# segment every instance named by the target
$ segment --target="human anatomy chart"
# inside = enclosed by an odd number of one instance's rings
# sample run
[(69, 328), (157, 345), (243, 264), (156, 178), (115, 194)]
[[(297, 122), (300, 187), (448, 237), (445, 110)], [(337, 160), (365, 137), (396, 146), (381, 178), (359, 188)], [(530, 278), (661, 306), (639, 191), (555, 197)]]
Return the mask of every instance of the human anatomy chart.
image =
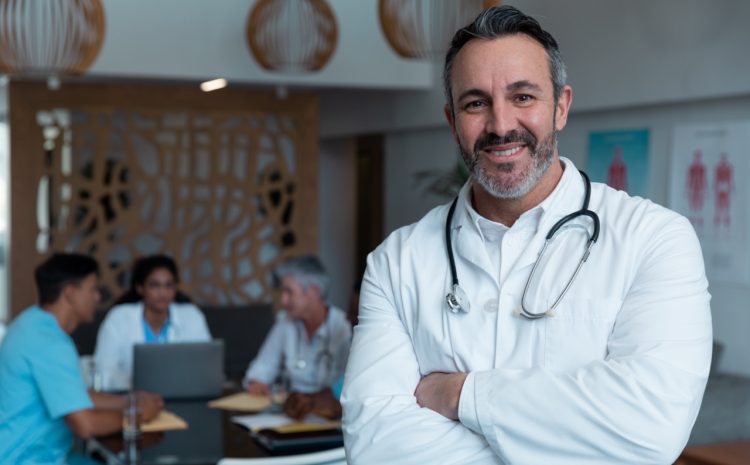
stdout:
[(616, 189), (628, 192), (630, 195), (648, 197), (648, 166), (649, 132), (645, 128), (636, 130), (629, 130), (593, 132), (589, 136), (589, 154), (587, 171), (593, 181), (603, 182)]
[(685, 215), (692, 223), (701, 241), (708, 275), (711, 279), (729, 283), (750, 284), (750, 250), (747, 246), (750, 210), (746, 180), (750, 174), (750, 121), (709, 124), (681, 125), (674, 128), (671, 158), (669, 203), (671, 208)]

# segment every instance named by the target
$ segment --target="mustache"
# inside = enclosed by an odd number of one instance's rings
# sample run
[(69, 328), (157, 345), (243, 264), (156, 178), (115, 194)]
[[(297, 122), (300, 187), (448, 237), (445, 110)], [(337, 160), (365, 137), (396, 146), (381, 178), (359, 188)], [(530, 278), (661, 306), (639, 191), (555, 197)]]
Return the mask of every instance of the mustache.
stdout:
[(533, 150), (536, 146), (537, 142), (537, 138), (533, 136), (530, 132), (523, 130), (513, 130), (502, 136), (500, 136), (494, 133), (488, 133), (477, 139), (474, 145), (474, 152), (476, 153), (490, 146), (501, 145), (510, 143), (521, 142), (527, 144)]

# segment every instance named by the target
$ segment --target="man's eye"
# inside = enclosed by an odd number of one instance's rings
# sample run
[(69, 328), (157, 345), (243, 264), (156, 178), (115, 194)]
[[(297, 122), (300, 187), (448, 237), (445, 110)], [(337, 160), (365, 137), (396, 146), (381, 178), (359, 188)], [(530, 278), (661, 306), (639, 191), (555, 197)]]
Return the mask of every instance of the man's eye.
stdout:
[(474, 100), (476, 101), (471, 101), (465, 104), (464, 108), (469, 111), (473, 110), (477, 110), (485, 107), (486, 105), (484, 101), (480, 100)]
[(515, 96), (515, 101), (519, 103), (524, 104), (531, 103), (534, 99), (534, 97), (530, 95), (526, 94), (520, 94)]

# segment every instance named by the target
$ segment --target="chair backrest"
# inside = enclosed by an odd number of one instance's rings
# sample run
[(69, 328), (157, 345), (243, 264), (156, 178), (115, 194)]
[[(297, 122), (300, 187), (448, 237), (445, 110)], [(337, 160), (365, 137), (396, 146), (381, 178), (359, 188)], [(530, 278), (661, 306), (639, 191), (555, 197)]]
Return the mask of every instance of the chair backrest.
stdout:
[(157, 392), (167, 399), (201, 398), (218, 396), (222, 392), (224, 380), (223, 368), (224, 352), (224, 343), (220, 338), (207, 342), (174, 343), (164, 344), (136, 344), (133, 348), (133, 389)]
[(80, 324), (71, 335), (80, 356), (93, 355), (95, 348), (97, 336), (99, 328), (107, 313), (107, 310), (97, 310), (92, 321), (87, 323)]
[(256, 458), (225, 458), (219, 461), (217, 465), (347, 465), (344, 447), (340, 447), (333, 449), (317, 452), (284, 456)]
[(228, 379), (236, 381), (241, 380), (249, 364), (256, 356), (260, 347), (275, 321), (274, 313), (271, 304), (255, 304), (243, 306), (226, 306), (198, 305), (204, 314), (212, 337), (223, 339), (225, 343), (225, 361), (224, 370)]

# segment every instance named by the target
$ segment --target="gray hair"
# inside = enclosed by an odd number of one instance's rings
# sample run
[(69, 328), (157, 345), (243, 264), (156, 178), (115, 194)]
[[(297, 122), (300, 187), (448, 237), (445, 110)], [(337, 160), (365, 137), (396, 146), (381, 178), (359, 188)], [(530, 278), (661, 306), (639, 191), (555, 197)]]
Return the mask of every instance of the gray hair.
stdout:
[(328, 298), (329, 285), (330, 279), (322, 263), (318, 257), (312, 255), (288, 258), (276, 267), (273, 274), (276, 281), (279, 282), (285, 277), (292, 277), (301, 286), (305, 289), (315, 285), (320, 291), (321, 299), (326, 303)]
[(453, 114), (453, 105), (451, 85), (451, 74), (453, 62), (457, 54), (464, 45), (473, 39), (494, 39), (510, 35), (524, 34), (536, 40), (547, 52), (549, 63), (555, 103), (557, 102), (566, 83), (567, 76), (566, 68), (559, 51), (557, 42), (548, 32), (543, 29), (537, 20), (508, 5), (493, 7), (485, 10), (469, 25), (458, 30), (453, 37), (450, 48), (446, 54), (443, 76), (444, 91), (450, 108)]

